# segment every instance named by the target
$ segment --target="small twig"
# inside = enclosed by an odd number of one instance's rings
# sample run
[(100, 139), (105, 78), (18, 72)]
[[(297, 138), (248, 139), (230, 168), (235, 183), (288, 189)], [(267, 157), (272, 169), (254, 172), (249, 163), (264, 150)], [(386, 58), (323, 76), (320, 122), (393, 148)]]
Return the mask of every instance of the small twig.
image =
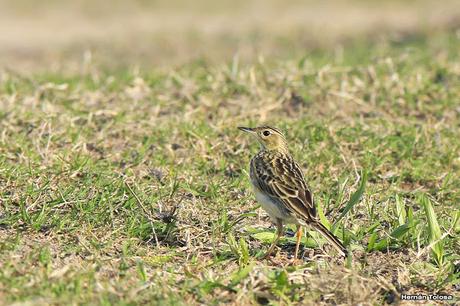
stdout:
[(132, 195), (134, 196), (137, 202), (150, 222), (155, 240), (157, 247), (159, 247), (160, 246), (157, 235), (156, 236), (156, 231), (154, 226), (153, 223), (154, 218), (153, 218), (145, 207), (142, 202), (133, 190), (126, 180), (124, 182), (127, 187)]
[(444, 233), (443, 234), (440, 238), (434, 241), (427, 246), (422, 249), (420, 249), (417, 253), (416, 257), (414, 261), (418, 259), (429, 250), (436, 244), (441, 241), (448, 236), (450, 236), (451, 232), (454, 229), (452, 228), (450, 229)]

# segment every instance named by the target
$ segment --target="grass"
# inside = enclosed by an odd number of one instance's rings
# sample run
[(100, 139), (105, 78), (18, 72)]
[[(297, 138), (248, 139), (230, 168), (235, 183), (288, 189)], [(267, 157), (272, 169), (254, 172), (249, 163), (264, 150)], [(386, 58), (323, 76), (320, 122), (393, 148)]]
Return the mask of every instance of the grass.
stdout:
[[(457, 300), (460, 283), (460, 190), (460, 123), (460, 44), (455, 33), (440, 33), (407, 41), (348, 44), (340, 53), (324, 50), (281, 61), (267, 59), (241, 64), (237, 59), (221, 65), (202, 60), (170, 69), (144, 71), (125, 69), (113, 70), (92, 66), (83, 73), (42, 73), (31, 76), (4, 70), (0, 75), (0, 300), (3, 304), (22, 302), (32, 304), (140, 304), (183, 305), (206, 304), (380, 304), (397, 302), (401, 294), (452, 294)], [(331, 249), (314, 231), (302, 238), (302, 265), (286, 266), (295, 249), (292, 231), (281, 241), (276, 264), (256, 258), (266, 250), (275, 230), (267, 215), (259, 209), (250, 190), (247, 171), (249, 159), (259, 148), (235, 127), (270, 123), (286, 131), (292, 153), (301, 164), (314, 194), (323, 221), (341, 237), (354, 254), (344, 263), (334, 257)]]

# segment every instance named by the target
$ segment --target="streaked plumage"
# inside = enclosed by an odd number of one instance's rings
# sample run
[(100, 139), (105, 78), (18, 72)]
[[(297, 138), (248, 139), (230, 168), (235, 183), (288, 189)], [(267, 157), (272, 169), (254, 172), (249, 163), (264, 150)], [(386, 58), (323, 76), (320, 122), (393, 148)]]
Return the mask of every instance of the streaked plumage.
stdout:
[(302, 170), (290, 154), (288, 149), (286, 139), (278, 129), (267, 126), (254, 128), (244, 128), (240, 127), (241, 130), (255, 135), (261, 145), (261, 150), (251, 159), (250, 166), (250, 176), (256, 198), (263, 208), (275, 222), (278, 228), (278, 235), (266, 255), (270, 254), (282, 233), (283, 224), (296, 224), (298, 229), (296, 251), (295, 257), (297, 258), (298, 249), (301, 235), (301, 226), (311, 226), (322, 234), (342, 255), (346, 255), (347, 251), (340, 241), (325, 227), (321, 223), (317, 215), (312, 195), (306, 183)]

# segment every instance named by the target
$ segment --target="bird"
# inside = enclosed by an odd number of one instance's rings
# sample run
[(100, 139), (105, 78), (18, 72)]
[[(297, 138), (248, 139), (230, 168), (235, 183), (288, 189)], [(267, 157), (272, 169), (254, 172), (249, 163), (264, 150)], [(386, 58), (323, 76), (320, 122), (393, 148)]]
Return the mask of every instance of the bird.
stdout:
[(302, 226), (312, 227), (328, 240), (342, 256), (347, 257), (348, 251), (336, 236), (323, 225), (318, 217), (312, 194), (306, 182), (301, 168), (289, 152), (287, 140), (281, 131), (277, 128), (269, 126), (260, 126), (255, 128), (245, 127), (237, 127), (242, 131), (250, 134), (256, 138), (260, 145), (260, 151), (250, 160), (250, 179), (256, 199), (274, 222), (277, 228), (276, 236), (268, 250), (262, 258), (264, 259), (269, 257), (283, 233), (283, 225), (288, 224), (296, 224), (296, 244), (294, 260), (297, 260), (302, 230)]

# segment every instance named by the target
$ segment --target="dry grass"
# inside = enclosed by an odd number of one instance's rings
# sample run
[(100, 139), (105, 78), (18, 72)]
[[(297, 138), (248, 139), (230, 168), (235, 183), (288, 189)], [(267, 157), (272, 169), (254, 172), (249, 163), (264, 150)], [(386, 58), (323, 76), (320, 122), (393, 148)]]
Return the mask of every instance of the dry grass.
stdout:
[[(342, 305), (401, 303), (400, 294), (449, 294), (458, 297), (459, 282), (460, 182), (459, 140), (460, 52), (454, 2), (446, 2), (443, 9), (428, 1), (420, 2), (418, 10), (398, 1), (389, 5), (331, 2), (324, 8), (318, 3), (283, 5), (277, 2), (214, 6), (204, 1), (190, 8), (191, 24), (185, 17), (185, 3), (173, 8), (162, 2), (151, 12), (151, 4), (133, 5), (118, 1), (108, 13), (103, 2), (91, 8), (51, 1), (46, 6), (32, 10), (26, 2), (3, 3), (1, 23), (9, 23), (17, 34), (5, 37), (0, 52), (9, 58), (8, 68), (0, 71), (0, 304), (156, 304), (187, 305), (210, 304), (249, 305), (263, 304)], [(292, 151), (304, 169), (318, 204), (331, 222), (337, 220), (367, 172), (367, 181), (361, 198), (338, 224), (337, 231), (354, 254), (345, 264), (336, 258), (328, 245), (311, 231), (314, 239), (303, 237), (301, 265), (288, 265), (294, 250), (293, 237), (285, 236), (273, 262), (258, 259), (275, 229), (265, 213), (258, 209), (249, 188), (247, 173), (249, 157), (258, 149), (235, 126), (271, 123), (287, 131)], [(21, 28), (25, 19), (14, 20), (8, 12), (26, 16), (41, 13), (50, 15), (29, 34)], [(440, 229), (439, 237), (428, 225), (427, 203), (432, 204)], [(323, 21), (320, 12), (335, 17), (327, 22), (322, 37), (310, 36)], [(174, 49), (141, 51), (161, 38)], [(62, 19), (73, 24), (54, 36), (48, 29), (57, 27)], [(91, 51), (83, 62), (75, 56), (90, 46)], [(25, 50), (35, 57), (32, 62), (13, 50)], [(37, 31), (37, 41), (16, 40)], [(118, 25), (127, 10), (130, 27)], [(197, 34), (184, 29), (184, 24), (198, 28)], [(162, 68), (149, 68), (160, 59), (164, 60)], [(424, 28), (420, 26), (422, 14), (429, 14)], [(313, 44), (298, 37), (313, 37)], [(405, 23), (392, 22), (403, 15)], [(240, 23), (230, 23), (243, 13)], [(381, 37), (366, 38), (371, 32)]]

